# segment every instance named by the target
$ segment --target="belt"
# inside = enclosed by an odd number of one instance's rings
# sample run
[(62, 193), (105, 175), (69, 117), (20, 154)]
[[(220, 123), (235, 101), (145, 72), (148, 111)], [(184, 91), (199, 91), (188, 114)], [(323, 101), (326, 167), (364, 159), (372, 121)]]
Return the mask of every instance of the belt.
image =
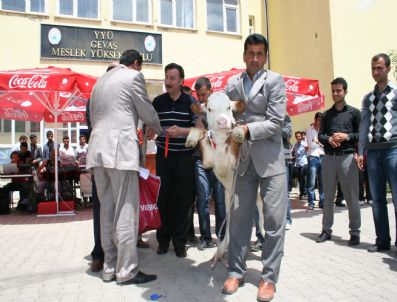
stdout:
[(327, 154), (325, 155), (332, 156), (337, 156), (344, 155), (353, 154), (356, 152), (354, 151), (339, 151), (335, 152), (327, 152)]

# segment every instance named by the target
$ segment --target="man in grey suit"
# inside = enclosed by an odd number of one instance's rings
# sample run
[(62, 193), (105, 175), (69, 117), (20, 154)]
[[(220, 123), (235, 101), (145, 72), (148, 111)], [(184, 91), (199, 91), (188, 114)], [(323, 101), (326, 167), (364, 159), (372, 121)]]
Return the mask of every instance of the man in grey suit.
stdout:
[(264, 68), (267, 58), (268, 44), (266, 39), (262, 35), (252, 34), (245, 40), (243, 57), (246, 67), (246, 71), (231, 78), (225, 90), (232, 101), (243, 100), (246, 104), (246, 111), (238, 117), (246, 139), (242, 151), (236, 177), (234, 201), (231, 210), (230, 238), (228, 260), (228, 276), (221, 291), (225, 294), (232, 294), (244, 283), (244, 279), (247, 269), (245, 261), (249, 249), (258, 188), (263, 202), (264, 227), (266, 232), (265, 241), (262, 251), (262, 257), (263, 268), (257, 297), (258, 301), (269, 301), (274, 297), (275, 285), (278, 279), (284, 243), (287, 205), (285, 201), (287, 193), (287, 181), (285, 175), (285, 160), (281, 134), (286, 110), (286, 102), (285, 85), (282, 76)]
[(147, 94), (144, 77), (140, 71), (142, 67), (142, 56), (135, 50), (127, 50), (122, 54), (119, 65), (99, 78), (93, 90), (90, 103), (90, 114), (92, 129), (87, 157), (87, 169), (93, 169), (99, 199), (101, 204), (100, 214), (101, 228), (101, 241), (104, 252), (103, 281), (107, 282), (115, 279), (119, 285), (145, 283), (156, 279), (156, 275), (148, 275), (138, 271), (138, 257), (136, 247), (138, 236), (139, 214), (139, 197), (138, 182), (139, 160), (139, 144), (136, 131), (138, 120), (141, 119), (150, 128), (146, 135), (151, 138), (156, 134), (161, 133), (161, 126), (157, 114), (152, 105)]

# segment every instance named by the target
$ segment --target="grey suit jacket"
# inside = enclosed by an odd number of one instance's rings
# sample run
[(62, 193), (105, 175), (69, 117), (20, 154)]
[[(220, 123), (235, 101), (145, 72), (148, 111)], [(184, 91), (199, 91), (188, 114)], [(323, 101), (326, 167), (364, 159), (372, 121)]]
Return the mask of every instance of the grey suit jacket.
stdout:
[(237, 118), (246, 123), (249, 129), (250, 137), (243, 146), (238, 172), (241, 176), (247, 169), (251, 160), (256, 171), (260, 177), (267, 177), (285, 173), (285, 163), (284, 152), (281, 133), (286, 111), (286, 102), (285, 83), (281, 75), (270, 71), (265, 71), (254, 83), (249, 96), (245, 97), (243, 82), (243, 73), (230, 78), (226, 87), (225, 91), (231, 100), (242, 100), (246, 102), (246, 112)]
[(87, 169), (97, 167), (114, 168), (120, 170), (139, 170), (139, 143), (136, 131), (138, 120), (141, 119), (146, 125), (154, 130), (157, 134), (161, 134), (161, 128), (158, 116), (147, 94), (144, 77), (140, 72), (130, 69), (123, 65), (119, 65), (99, 78), (92, 92), (90, 103), (90, 117), (92, 129), (87, 156)]

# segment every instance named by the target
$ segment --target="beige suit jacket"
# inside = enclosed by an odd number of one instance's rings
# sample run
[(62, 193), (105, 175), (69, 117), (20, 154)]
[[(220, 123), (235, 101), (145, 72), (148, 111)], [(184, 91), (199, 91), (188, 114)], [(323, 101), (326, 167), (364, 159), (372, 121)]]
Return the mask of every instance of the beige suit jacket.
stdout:
[(139, 143), (137, 135), (137, 124), (140, 118), (148, 127), (153, 129), (157, 134), (161, 134), (161, 128), (158, 116), (147, 94), (144, 77), (140, 72), (130, 69), (123, 65), (119, 65), (99, 78), (93, 90), (90, 103), (90, 113), (92, 129), (87, 156), (87, 169), (98, 167), (112, 168), (120, 170), (139, 170)]

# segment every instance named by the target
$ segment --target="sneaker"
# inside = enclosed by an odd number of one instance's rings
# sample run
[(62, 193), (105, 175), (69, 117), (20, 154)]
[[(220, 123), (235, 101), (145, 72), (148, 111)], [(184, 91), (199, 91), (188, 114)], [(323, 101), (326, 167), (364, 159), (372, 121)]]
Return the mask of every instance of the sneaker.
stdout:
[(366, 202), (370, 205), (374, 204), (373, 203), (373, 200), (369, 200)]
[(314, 205), (309, 205), (307, 210), (314, 210)]
[(253, 252), (257, 252), (262, 251), (264, 243), (265, 242), (262, 242), (258, 240), (254, 243), (254, 245), (250, 247), (250, 251)]
[(364, 200), (359, 200), (359, 205), (362, 206), (366, 203), (365, 202)]
[(213, 245), (211, 241), (211, 240), (200, 239), (197, 247), (199, 251), (200, 250), (204, 250), (204, 249), (213, 247)]
[(198, 244), (199, 241), (195, 235), (188, 235), (187, 242), (189, 244), (193, 245)]
[(290, 230), (291, 228), (291, 224), (289, 223), (287, 223), (285, 228), (286, 230)]
[(335, 206), (342, 207), (346, 207), (346, 201), (344, 200), (338, 200), (335, 202)]
[(376, 245), (373, 245), (368, 248), (367, 249), (368, 252), (372, 253), (386, 251), (390, 250), (390, 245), (380, 245), (374, 244)]
[(316, 240), (317, 243), (321, 243), (327, 241), (332, 239), (330, 238), (332, 238), (330, 234), (327, 234), (327, 233), (323, 231)]

